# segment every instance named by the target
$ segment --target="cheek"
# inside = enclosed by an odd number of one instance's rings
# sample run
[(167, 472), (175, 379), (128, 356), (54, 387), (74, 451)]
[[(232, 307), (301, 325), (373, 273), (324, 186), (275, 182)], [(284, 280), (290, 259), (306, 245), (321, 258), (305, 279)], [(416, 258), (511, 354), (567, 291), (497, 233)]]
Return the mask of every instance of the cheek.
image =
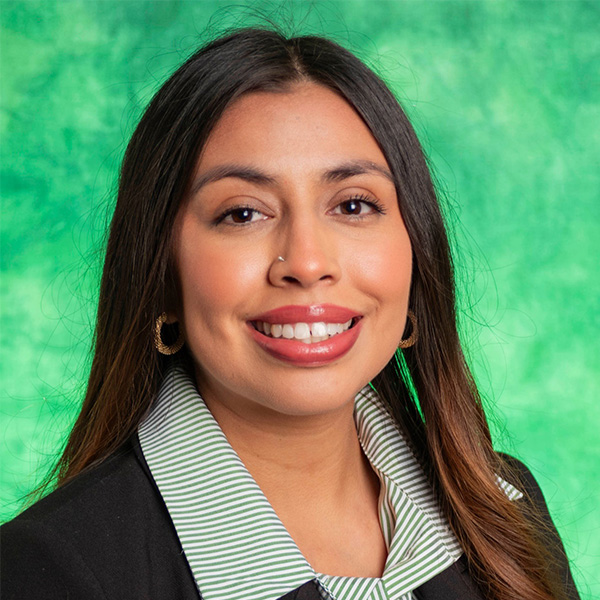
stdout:
[(354, 264), (354, 269), (358, 272), (358, 276), (363, 283), (364, 291), (373, 296), (378, 302), (380, 309), (388, 309), (397, 316), (399, 311), (403, 311), (407, 308), (410, 289), (412, 266), (412, 252), (408, 234), (402, 230), (396, 230), (393, 235), (379, 235), (367, 247), (357, 254), (357, 260)]
[(196, 235), (191, 226), (187, 227), (184, 221), (177, 250), (178, 266), (182, 295), (183, 321), (188, 321), (187, 325), (204, 321), (211, 322), (219, 315), (234, 312), (236, 307), (247, 300), (257, 282), (262, 278), (261, 271), (262, 260), (253, 249), (239, 249), (234, 246), (220, 244), (208, 235)]

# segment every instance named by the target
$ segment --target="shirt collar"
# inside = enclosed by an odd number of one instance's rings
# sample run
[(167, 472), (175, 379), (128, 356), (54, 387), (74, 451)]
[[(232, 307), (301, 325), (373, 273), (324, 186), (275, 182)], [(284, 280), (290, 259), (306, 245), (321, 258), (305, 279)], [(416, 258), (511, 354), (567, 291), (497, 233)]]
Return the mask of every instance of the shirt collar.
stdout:
[[(166, 375), (153, 410), (140, 426), (138, 432), (143, 453), (170, 514), (195, 580), (205, 600), (274, 600), (315, 578), (335, 597), (338, 591), (348, 584), (347, 578), (317, 574), (301, 553), (199, 395), (193, 380), (182, 366), (174, 366)], [(373, 582), (390, 598), (399, 598), (452, 564), (463, 553), (440, 511), (422, 471), (392, 418), (374, 391), (367, 386), (355, 398), (355, 419), (362, 448), (381, 481), (380, 517), (389, 551), (383, 578)], [(498, 481), (509, 495), (519, 492), (502, 479)]]

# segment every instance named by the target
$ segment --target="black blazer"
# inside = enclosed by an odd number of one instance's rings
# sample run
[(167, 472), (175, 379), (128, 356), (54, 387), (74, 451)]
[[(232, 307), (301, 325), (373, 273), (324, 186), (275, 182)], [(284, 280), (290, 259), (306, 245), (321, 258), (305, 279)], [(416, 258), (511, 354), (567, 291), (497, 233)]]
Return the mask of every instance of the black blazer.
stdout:
[[(55, 491), (0, 528), (1, 540), (1, 600), (197, 600), (201, 598), (170, 517), (145, 461), (136, 436), (102, 464)], [(470, 576), (465, 556), (415, 591), (418, 600), (484, 600)], [(518, 461), (508, 458), (520, 473), (527, 493), (538, 506), (551, 533), (548, 543), (556, 557), (569, 599), (578, 599), (562, 544), (550, 518), (540, 489), (529, 471)], [(322, 600), (312, 581), (283, 596), (280, 600)]]

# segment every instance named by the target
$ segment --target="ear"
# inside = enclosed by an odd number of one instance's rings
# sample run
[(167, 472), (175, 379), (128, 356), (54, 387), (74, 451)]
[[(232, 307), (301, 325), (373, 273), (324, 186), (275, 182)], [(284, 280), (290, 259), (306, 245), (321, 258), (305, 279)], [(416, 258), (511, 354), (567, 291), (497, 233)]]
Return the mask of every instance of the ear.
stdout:
[(165, 323), (170, 325), (179, 321), (179, 319), (174, 311), (166, 311), (167, 318), (165, 322)]
[(181, 298), (180, 287), (176, 269), (170, 259), (169, 264), (169, 268), (166, 275), (165, 287), (163, 293), (164, 310), (167, 315), (166, 323), (170, 324), (181, 321), (182, 308), (180, 298)]

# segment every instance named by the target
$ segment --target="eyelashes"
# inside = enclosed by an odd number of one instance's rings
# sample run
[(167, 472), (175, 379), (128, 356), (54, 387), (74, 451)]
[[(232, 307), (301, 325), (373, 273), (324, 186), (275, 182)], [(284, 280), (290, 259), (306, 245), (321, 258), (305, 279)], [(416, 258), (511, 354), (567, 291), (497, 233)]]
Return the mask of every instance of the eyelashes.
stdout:
[[(237, 206), (232, 208), (231, 208), (224, 212), (216, 219), (215, 224), (217, 225), (226, 222), (233, 225), (243, 225), (268, 218), (268, 217), (255, 208), (248, 206)], [(254, 217), (261, 216), (258, 218)]]
[[(373, 197), (362, 194), (353, 196), (339, 203), (336, 207), (337, 208), (345, 207), (349, 212), (341, 212), (346, 215), (357, 217), (363, 217), (369, 214), (377, 213), (380, 214), (385, 214), (385, 210), (382, 204), (380, 203)], [(362, 205), (369, 207), (370, 211), (363, 215), (361, 204)]]
[[(364, 194), (357, 194), (349, 197), (338, 203), (334, 208), (335, 214), (346, 216), (354, 220), (360, 220), (375, 215), (384, 215), (386, 212), (383, 206), (379, 201), (372, 197)], [(252, 223), (268, 219), (269, 217), (253, 206), (243, 204), (229, 208), (218, 216), (214, 221), (214, 225), (222, 224), (236, 226), (246, 226)]]

